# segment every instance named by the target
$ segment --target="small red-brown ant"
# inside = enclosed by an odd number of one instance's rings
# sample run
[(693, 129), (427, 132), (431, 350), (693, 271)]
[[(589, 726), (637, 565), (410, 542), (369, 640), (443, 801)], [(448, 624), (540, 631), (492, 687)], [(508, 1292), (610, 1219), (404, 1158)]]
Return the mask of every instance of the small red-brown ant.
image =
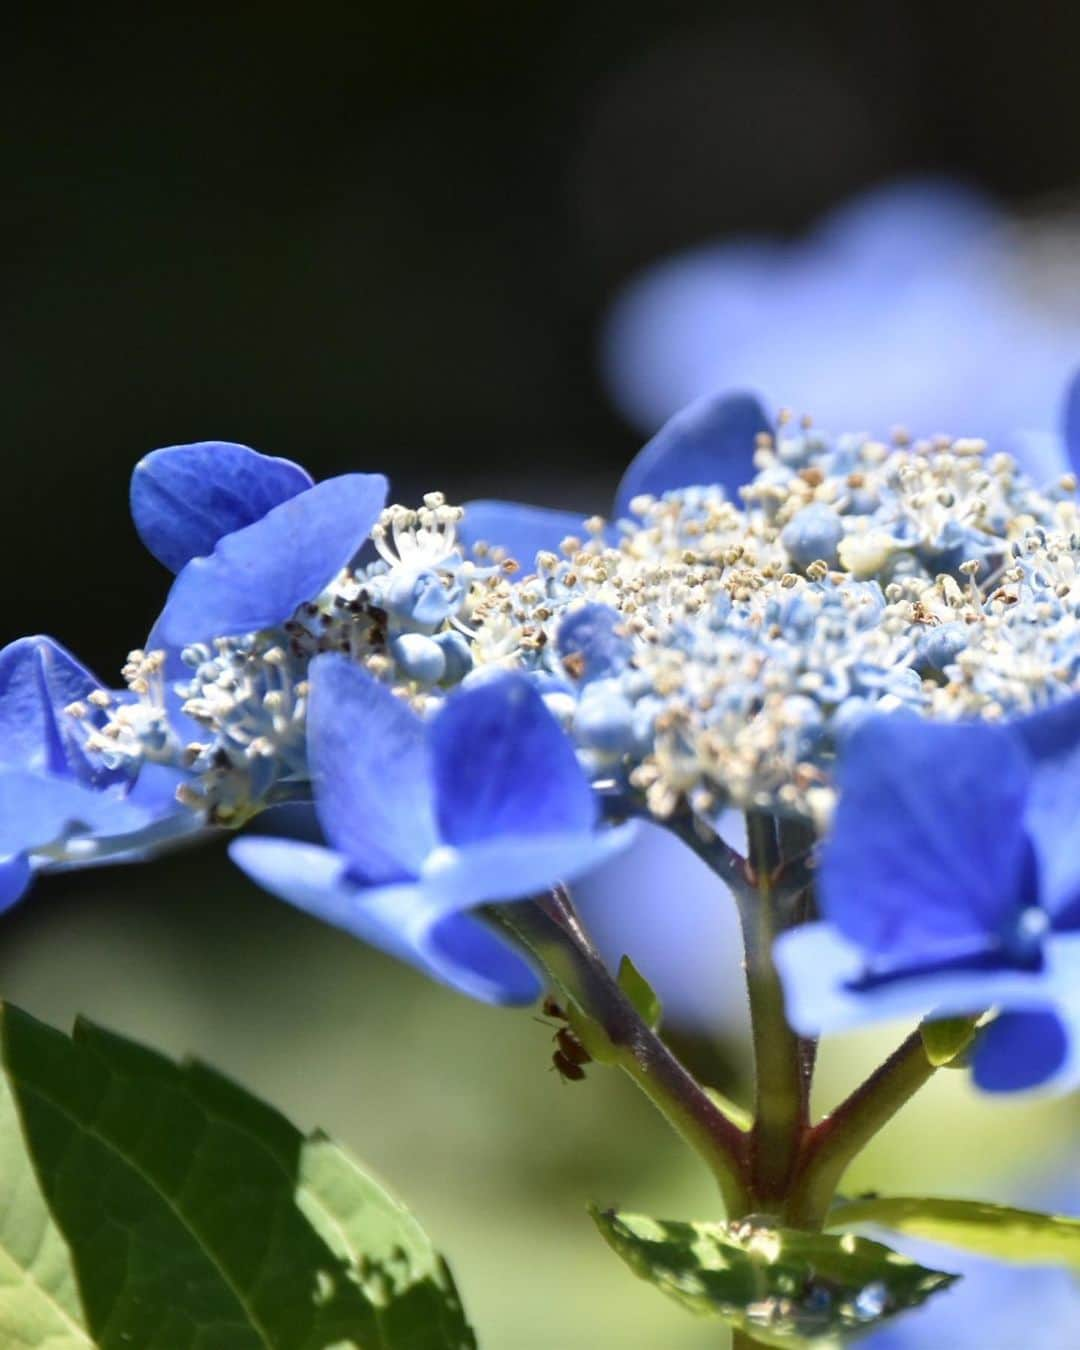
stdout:
[[(592, 1061), (592, 1057), (578, 1037), (568, 1025), (562, 1025), (556, 1030), (553, 1038), (557, 1045), (552, 1055), (552, 1065), (563, 1081), (582, 1081), (585, 1077), (584, 1066)], [(568, 1020), (566, 1012), (552, 997), (547, 996), (541, 1008), (545, 1016), (567, 1024)]]

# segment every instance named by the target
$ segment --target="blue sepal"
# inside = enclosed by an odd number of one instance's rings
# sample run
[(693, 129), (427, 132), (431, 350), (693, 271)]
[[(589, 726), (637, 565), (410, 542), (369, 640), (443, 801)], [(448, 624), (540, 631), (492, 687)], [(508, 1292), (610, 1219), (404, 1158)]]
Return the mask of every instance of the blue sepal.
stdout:
[(82, 726), (64, 710), (71, 704), (86, 701), (89, 695), (104, 688), (95, 676), (61, 645), (48, 636), (36, 635), (15, 640), (0, 651), (0, 763), (73, 777), (87, 785), (104, 787), (125, 777), (123, 770), (109, 770), (82, 749)]
[(385, 502), (387, 483), (382, 475), (348, 474), (322, 482), (281, 503), (258, 521), (220, 539), (210, 556), (192, 558), (178, 575), (154, 631), (164, 646), (180, 648), (194, 642), (268, 629), (288, 619), (302, 602), (315, 599), (342, 568), (354, 558), (368, 536)]
[(33, 878), (33, 868), (27, 853), (19, 853), (0, 859), (0, 913), (5, 912), (20, 900), (31, 885)]
[(260, 886), (318, 918), (384, 950), (444, 984), (482, 1002), (509, 1005), (532, 1004), (540, 994), (543, 985), (527, 961), (478, 919), (442, 905), (428, 889), (417, 883), (363, 888), (350, 879), (346, 860), (340, 855), (316, 845), (286, 840), (249, 837), (235, 841), (228, 850), (234, 862)]
[(759, 400), (746, 392), (706, 397), (677, 412), (640, 451), (627, 469), (616, 492), (615, 518), (626, 518), (632, 498), (644, 494), (658, 496), (672, 490), (694, 486), (721, 485), (732, 500), (738, 502), (738, 489), (751, 481), (754, 475), (753, 459), (758, 435), (773, 431)]
[(527, 676), (507, 674), (451, 696), (432, 722), (430, 732), (440, 837), (455, 847), (508, 835), (526, 838), (548, 834), (590, 833), (596, 824), (597, 811), (591, 790), (571, 743)]
[(374, 885), (418, 876), (425, 859), (437, 845), (429, 754), (424, 725), (408, 706), (358, 664), (339, 653), (325, 653), (311, 663), (307, 738), (317, 813), (328, 840), (351, 860), (353, 873)]
[(19, 769), (0, 769), (0, 857), (32, 851), (55, 844), (73, 834), (122, 835), (139, 829), (147, 822), (147, 815), (142, 809), (118, 796), (82, 786), (72, 779)]
[(290, 461), (261, 454), (245, 446), (229, 442), (208, 441), (162, 448), (147, 455), (136, 464), (130, 483), (130, 507), (137, 533), (149, 552), (175, 573), (193, 558), (209, 555), (223, 537), (261, 519), (271, 510), (314, 484), (305, 469)]
[(949, 959), (1008, 938), (1013, 918), (1036, 897), (1023, 895), (1031, 869), (1031, 846), (1023, 827), (1023, 812), (1031, 778), (1030, 761), (1015, 738), (985, 724), (941, 725), (901, 713), (867, 718), (848, 740), (838, 775), (840, 801), (820, 861), (820, 900), (823, 916), (865, 952), (868, 963), (882, 969)]
[(1000, 1013), (979, 1035), (972, 1060), (973, 1080), (982, 1090), (995, 1093), (1020, 1091), (1039, 1087), (1061, 1075), (1070, 1058), (1070, 1035), (1061, 1019), (1050, 1009), (1025, 1009)]

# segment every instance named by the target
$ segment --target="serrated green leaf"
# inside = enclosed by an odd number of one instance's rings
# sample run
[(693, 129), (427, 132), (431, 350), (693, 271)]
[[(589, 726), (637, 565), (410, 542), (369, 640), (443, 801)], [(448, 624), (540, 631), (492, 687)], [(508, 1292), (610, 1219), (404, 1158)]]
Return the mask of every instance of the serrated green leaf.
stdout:
[(617, 975), (617, 983), (644, 1022), (653, 1030), (658, 1029), (663, 1011), (661, 1000), (647, 980), (636, 967), (628, 955), (622, 955)]
[(595, 1209), (590, 1211), (606, 1241), (637, 1274), (696, 1314), (717, 1316), (766, 1346), (789, 1347), (832, 1347), (920, 1304), (958, 1277), (924, 1267), (877, 1243), (848, 1234), (839, 1237), (779, 1228), (750, 1218), (730, 1225), (668, 1221)]
[(305, 1139), (286, 1119), (204, 1065), (179, 1064), (81, 1020), (70, 1039), (7, 1004), (0, 1007), (0, 1343), (8, 1350), (423, 1350), (475, 1350), (449, 1273), (413, 1220), (338, 1147), (319, 1134)]
[(1018, 1264), (1060, 1264), (1080, 1269), (1080, 1219), (1047, 1214), (977, 1201), (928, 1197), (878, 1197), (841, 1203), (829, 1215), (828, 1228), (837, 1229), (873, 1224), (934, 1242)]
[(926, 1020), (920, 1024), (920, 1032), (927, 1057), (935, 1067), (945, 1067), (962, 1057), (974, 1039), (977, 1031), (970, 1018), (958, 1017)]

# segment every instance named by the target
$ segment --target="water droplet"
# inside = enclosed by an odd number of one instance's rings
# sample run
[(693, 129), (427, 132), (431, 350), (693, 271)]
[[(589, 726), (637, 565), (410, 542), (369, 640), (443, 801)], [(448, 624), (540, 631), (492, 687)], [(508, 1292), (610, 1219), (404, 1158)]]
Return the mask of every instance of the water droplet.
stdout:
[(878, 1281), (865, 1286), (854, 1299), (853, 1308), (856, 1316), (862, 1321), (872, 1321), (881, 1317), (888, 1305), (888, 1291), (884, 1283)]

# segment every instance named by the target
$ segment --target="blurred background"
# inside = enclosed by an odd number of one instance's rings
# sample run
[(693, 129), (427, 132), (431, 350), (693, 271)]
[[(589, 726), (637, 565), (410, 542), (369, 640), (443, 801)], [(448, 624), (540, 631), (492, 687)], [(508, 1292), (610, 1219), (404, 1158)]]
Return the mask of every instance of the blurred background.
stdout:
[[(976, 420), (947, 430), (1020, 437), (1034, 457), (1058, 432), (1060, 384), (1080, 352), (1080, 150), (1079, 11), (1067, 5), (799, 4), (605, 2), (417, 3), (23, 8), (8, 19), (0, 97), (8, 133), (3, 145), (4, 483), (0, 506), (7, 579), (2, 639), (48, 630), (108, 679), (150, 628), (168, 580), (130, 528), (125, 491), (134, 460), (157, 445), (226, 438), (301, 460), (318, 478), (352, 469), (388, 471), (402, 501), (431, 488), (603, 510), (623, 464), (668, 412), (692, 395), (735, 382), (807, 411), (869, 429), (879, 407), (928, 431), (960, 406)], [(586, 1200), (697, 1218), (716, 1213), (708, 1181), (629, 1086), (598, 1070), (569, 1087), (548, 1071), (551, 1032), (528, 1016), (476, 1008), (254, 891), (212, 849), (160, 867), (53, 879), (2, 924), (2, 994), (61, 1026), (78, 1011), (176, 1054), (195, 1052), (259, 1091), (306, 1127), (320, 1124), (348, 1143), (406, 1198), (450, 1257), (484, 1346), (521, 1350), (723, 1346), (724, 1331), (694, 1320), (618, 1268), (583, 1216)], [(737, 1095), (746, 1068), (726, 902), (674, 857), (656, 863), (593, 888), (592, 920), (615, 958), (625, 947), (665, 991), (679, 1048), (711, 1080)], [(1077, 1105), (986, 1104), (947, 1073), (882, 1138), (849, 1184), (1013, 1198), (1046, 1184), (1016, 1147), (1062, 1174)], [(824, 1059), (821, 1098), (831, 1101), (894, 1035), (840, 1041)]]

